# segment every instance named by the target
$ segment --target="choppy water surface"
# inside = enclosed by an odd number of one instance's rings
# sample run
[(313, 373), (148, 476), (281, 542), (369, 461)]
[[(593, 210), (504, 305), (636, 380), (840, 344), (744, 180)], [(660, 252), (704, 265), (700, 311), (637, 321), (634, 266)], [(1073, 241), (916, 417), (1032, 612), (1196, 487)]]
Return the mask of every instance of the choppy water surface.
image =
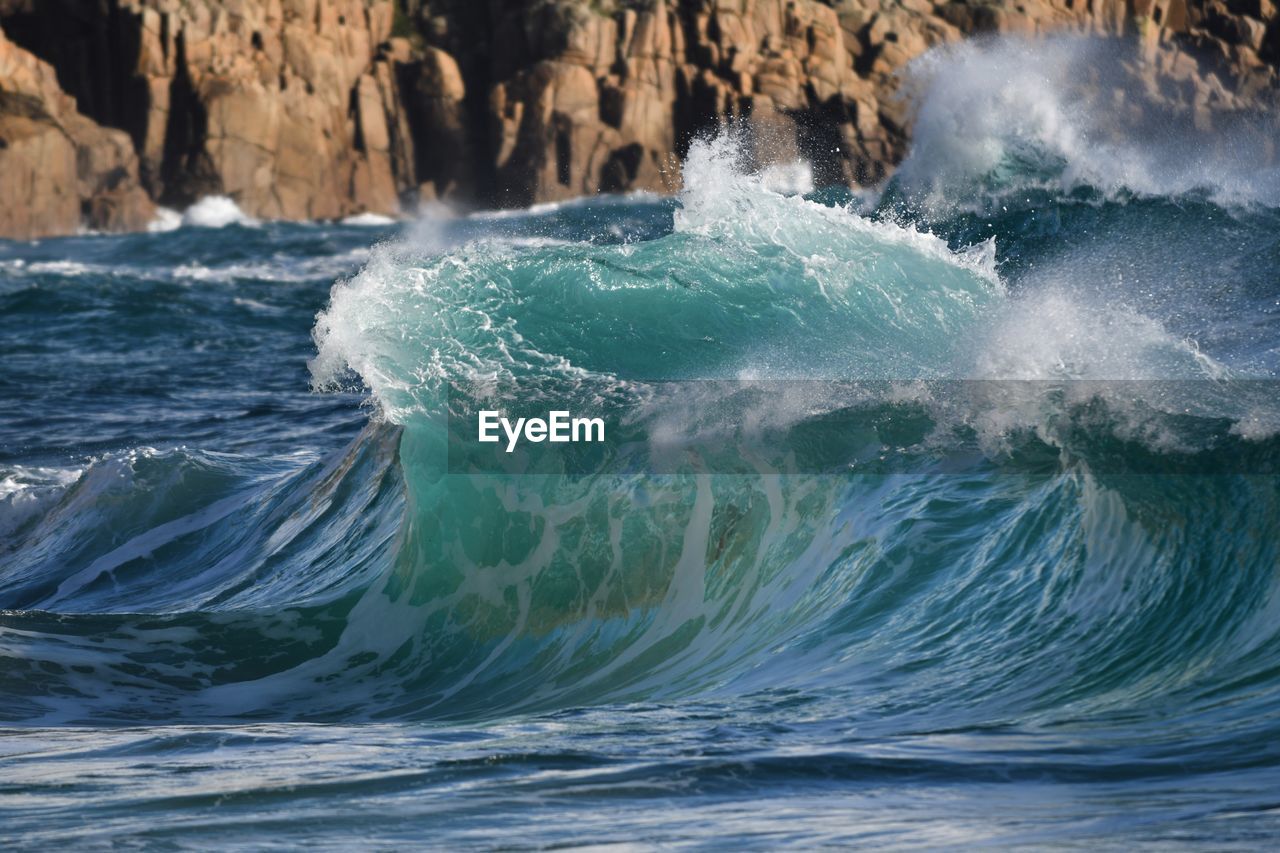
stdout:
[[(775, 847), (784, 844), (1262, 847), (1280, 827), (1280, 395), (1271, 393), (1280, 351), (1280, 207), (1261, 168), (1148, 160), (1135, 147), (1095, 163), (1082, 137), (1102, 119), (1000, 70), (1020, 58), (999, 51), (953, 56), (924, 102), (917, 153), (878, 201), (831, 192), (786, 196), (744, 167), (731, 137), (694, 146), (680, 199), (613, 199), (393, 225), (292, 225), (248, 222), (219, 201), (168, 232), (0, 245), (0, 762), (0, 840), (32, 847), (136, 840), (181, 848), (279, 843), (528, 846), (613, 842)], [(443, 418), (453, 382), (482, 380), (550, 393), (570, 388), (630, 402), (633, 431), (662, 435), (762, 424), (806, 451), (847, 454), (843, 471), (796, 467), (796, 454), (730, 471), (710, 456), (657, 469), (616, 465), (594, 476), (514, 476), (450, 467)], [(725, 389), (744, 379), (787, 392), (745, 408)], [(1014, 78), (1012, 95), (965, 99), (952, 90), (960, 78), (989, 88)], [(858, 380), (858, 395), (838, 396), (815, 380)]]

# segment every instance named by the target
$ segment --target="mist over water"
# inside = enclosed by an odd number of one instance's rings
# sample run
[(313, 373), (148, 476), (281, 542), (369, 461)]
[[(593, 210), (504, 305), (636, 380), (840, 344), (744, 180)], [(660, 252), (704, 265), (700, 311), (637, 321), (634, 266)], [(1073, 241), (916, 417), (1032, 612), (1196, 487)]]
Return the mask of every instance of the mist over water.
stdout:
[(924, 202), (925, 210), (977, 207), (1036, 187), (1070, 195), (1075, 190), (1111, 197), (1205, 198), (1225, 207), (1249, 206), (1274, 207), (1280, 200), (1280, 171), (1275, 160), (1274, 131), (1268, 116), (1218, 114), (1198, 126), (1194, 109), (1176, 82), (1151, 80), (1147, 63), (1129, 44), (1112, 40), (1059, 37), (1031, 42), (1013, 39), (961, 43), (930, 52), (912, 65), (907, 74), (908, 90), (917, 96), (912, 148), (895, 175), (895, 189)]
[[(1073, 85), (1082, 67), (1108, 68), (1091, 42), (971, 46), (929, 58), (922, 69), (915, 148), (872, 210), (837, 192), (810, 192), (804, 167), (753, 172), (734, 133), (693, 145), (678, 199), (605, 198), (506, 213), (308, 226), (254, 222), (211, 199), (169, 232), (0, 245), (0, 339), (6, 352), (0, 437), (0, 712), (9, 773), (0, 837), (100, 843), (122, 833), (161, 845), (246, 844), (271, 836), (334, 846), (432, 840), (445, 846), (596, 843), (1251, 846), (1274, 833), (1280, 713), (1280, 495), (1277, 491), (1280, 215), (1267, 170), (1243, 140), (1197, 155), (1169, 128), (1154, 145)], [(448, 451), (451, 408), (482, 402), (485, 387), (618, 409), (637, 440), (598, 472), (459, 470)], [(659, 444), (690, 437), (699, 454), (661, 459)], [(758, 432), (775, 437), (766, 454), (742, 452)]]

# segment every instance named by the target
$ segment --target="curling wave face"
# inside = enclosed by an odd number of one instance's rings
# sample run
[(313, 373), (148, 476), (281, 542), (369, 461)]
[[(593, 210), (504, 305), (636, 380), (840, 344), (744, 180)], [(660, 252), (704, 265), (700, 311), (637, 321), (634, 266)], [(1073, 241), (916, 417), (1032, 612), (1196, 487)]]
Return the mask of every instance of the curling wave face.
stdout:
[[(1021, 767), (1033, 775), (1107, 782), (1173, 771), (1264, 771), (1280, 760), (1278, 467), (1276, 209), (1222, 204), (1201, 187), (1105, 186), (1081, 170), (1073, 180), (1104, 192), (1083, 195), (1023, 171), (1029, 157), (1062, 158), (1072, 134), (1011, 98), (983, 96), (981, 110), (1013, 110), (1036, 131), (964, 158), (937, 147), (965, 142), (939, 114), (962, 73), (941, 74), (924, 103), (918, 147), (876, 210), (857, 212), (849, 197), (783, 195), (775, 179), (745, 169), (733, 134), (692, 146), (679, 200), (603, 200), (513, 214), (421, 221), (361, 257), (353, 226), (227, 225), (244, 233), (246, 256), (210, 265), (179, 264), (163, 240), (207, 240), (189, 229), (138, 238), (127, 257), (158, 255), (157, 264), (112, 277), (1, 258), (7, 312), (39, 312), (36, 291), (55, 293), (71, 332), (84, 335), (99, 304), (138, 310), (164, 292), (185, 350), (199, 337), (184, 315), (254, 317), (261, 330), (239, 346), (267, 346), (280, 327), (321, 307), (301, 296), (327, 269), (314, 255), (353, 267), (315, 319), (310, 377), (317, 389), (368, 394), (365, 414), (343, 393), (234, 402), (293, 428), (286, 443), (195, 410), (128, 452), (106, 446), (81, 467), (0, 462), (0, 654), (5, 662), (0, 717), (13, 722), (472, 721), (636, 703), (714, 704), (740, 723), (802, 707), (808, 721), (802, 748), (828, 754), (857, 738), (931, 736), (919, 749), (954, 768)], [(450, 408), (501, 385), (535, 397), (624, 406), (635, 456), (591, 474), (461, 470), (449, 459)], [(278, 388), (297, 381), (307, 345), (247, 360)], [(928, 210), (929, 234), (910, 223), (945, 171), (947, 187), (966, 185), (975, 205)], [(693, 436), (703, 451), (657, 467), (649, 437)], [(193, 361), (172, 412), (221, 386)], [(756, 431), (783, 437), (772, 456), (742, 451)], [(298, 247), (298, 264), (277, 249), (264, 267), (254, 254), (257, 240)], [(1011, 55), (967, 57), (980, 82)], [(172, 441), (196, 425), (210, 437), (195, 451)], [(164, 375), (143, 347), (134, 355), (143, 374)], [(998, 112), (974, 124), (982, 133), (1014, 119)], [(1028, 180), (984, 185), (999, 170)], [(872, 761), (858, 773), (894, 772)]]
[[(1267, 587), (1275, 554), (1265, 538), (1221, 539), (1271, 511), (1270, 484), (1239, 477), (1191, 485), (1174, 477), (1152, 497), (1111, 466), (1109, 454), (1210, 454), (1222, 466), (1220, 442), (1265, 466), (1273, 452), (1266, 385), (1249, 400), (1219, 387), (1231, 369), (1151, 317), (1046, 286), (1012, 297), (996, 272), (991, 239), (954, 250), (941, 238), (772, 190), (742, 167), (733, 136), (694, 145), (670, 234), (643, 241), (471, 238), (451, 248), (417, 238), (380, 245), (358, 275), (338, 285), (315, 326), (314, 382), (325, 388), (356, 379), (374, 394), (374, 422), (342, 455), (307, 463), (283, 458), (251, 468), (205, 453), (138, 451), (96, 462), (43, 513), (6, 584), (22, 609), (57, 612), (74, 636), (81, 616), (108, 621), (119, 641), (90, 655), (102, 668), (31, 680), (10, 699), (11, 713), (210, 719), (265, 715), (322, 719), (485, 716), (574, 705), (783, 686), (852, 691), (846, 702), (934, 710), (941, 696), (961, 719), (992, 703), (1041, 711), (1137, 696), (1138, 679), (1171, 690), (1180, 679), (1155, 676), (1239, 643), (1228, 631), (1194, 631), (1200, 619), (1245, 627), (1252, 606), (1229, 597), (1189, 619), (1186, 584), (1220, 574), (1226, 589)], [(526, 394), (587, 388), (595, 398), (625, 397), (640, 435), (709, 429), (731, 457), (744, 424), (779, 426), (795, 448), (840, 439), (847, 474), (796, 472), (782, 458), (758, 459), (758, 477), (698, 463), (585, 477), (451, 471), (444, 440), (450, 381), (511, 381)], [(891, 673), (906, 660), (932, 669), (863, 695), (858, 686), (869, 667)], [(711, 379), (768, 381), (772, 396), (737, 405), (737, 385), (673, 383)], [(1167, 622), (1188, 645), (1150, 660), (1150, 632)], [(42, 633), (21, 630), (14, 655), (36, 666)], [(103, 678), (144, 657), (129, 689), (106, 689)], [(860, 430), (849, 443), (847, 418), (824, 427), (824, 418), (853, 409)], [(1232, 565), (1254, 566), (1261, 575), (1230, 578)], [(850, 388), (827, 380), (897, 380)], [(1090, 665), (1073, 679), (1059, 668)]]

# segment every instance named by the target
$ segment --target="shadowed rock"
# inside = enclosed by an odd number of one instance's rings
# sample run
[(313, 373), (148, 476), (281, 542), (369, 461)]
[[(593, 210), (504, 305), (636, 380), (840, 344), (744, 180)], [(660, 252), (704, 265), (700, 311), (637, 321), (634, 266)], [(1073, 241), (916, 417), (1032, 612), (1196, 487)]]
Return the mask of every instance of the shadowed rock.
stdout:
[(127, 230), (143, 228), (154, 215), (154, 206), (139, 184), (137, 159), (127, 134), (100, 126), (77, 111), (75, 101), (60, 89), (53, 68), (0, 35), (0, 199), (0, 235), (22, 239), (75, 232), (82, 224), (94, 229)]

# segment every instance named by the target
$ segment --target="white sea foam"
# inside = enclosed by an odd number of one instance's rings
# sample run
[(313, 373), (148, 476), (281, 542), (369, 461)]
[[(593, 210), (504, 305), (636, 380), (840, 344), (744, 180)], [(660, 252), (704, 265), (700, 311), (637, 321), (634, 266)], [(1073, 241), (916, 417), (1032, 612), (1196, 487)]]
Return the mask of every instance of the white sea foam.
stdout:
[(176, 230), (183, 225), (183, 216), (178, 212), (166, 207), (157, 207), (155, 218), (148, 224), (147, 231), (153, 233), (163, 233)]
[(995, 268), (995, 243), (991, 239), (956, 252), (937, 236), (892, 222), (869, 219), (845, 208), (833, 208), (795, 196), (783, 196), (768, 186), (764, 173), (751, 171), (746, 165), (748, 159), (744, 139), (731, 131), (711, 140), (697, 140), (691, 146), (683, 168), (684, 188), (680, 195), (681, 208), (675, 214), (675, 228), (679, 232), (713, 235), (754, 235), (753, 239), (776, 243), (781, 247), (796, 247), (822, 237), (814, 231), (819, 224), (835, 232), (853, 232), (867, 235), (877, 241), (907, 247), (921, 255), (977, 273), (999, 288), (1001, 284)]
[(16, 268), (32, 275), (41, 274), (51, 274), (69, 277), (79, 277), (96, 273), (107, 275), (113, 273), (114, 267), (90, 264), (76, 261), (64, 260), (44, 261), (33, 262)]
[(482, 220), (523, 218), (540, 216), (571, 209), (594, 206), (613, 206), (647, 202), (657, 202), (663, 197), (651, 191), (637, 190), (624, 194), (601, 194), (575, 197), (570, 199), (538, 203), (525, 208), (500, 209), (475, 211), (469, 214), (469, 218)]
[(67, 260), (28, 261), (24, 259), (0, 260), (0, 272), (15, 278), (30, 278), (38, 276), (51, 276), (76, 279), (88, 276), (94, 276), (137, 279), (151, 281), (164, 281), (169, 279), (168, 272), (162, 268), (105, 263), (91, 263)]
[(393, 217), (370, 212), (366, 212), (347, 217), (339, 223), (346, 226), (367, 227), (383, 227), (397, 224), (398, 220)]
[(79, 479), (84, 469), (76, 467), (59, 468), (14, 466), (7, 469), (0, 469), (0, 537), (8, 536), (30, 520), (42, 515), (47, 509), (57, 502), (67, 489)]
[(235, 224), (250, 226), (259, 224), (257, 220), (245, 214), (233, 200), (225, 196), (209, 196), (203, 198), (186, 210), (182, 216), (182, 224), (189, 227), (220, 228)]
[(219, 266), (207, 266), (196, 262), (179, 265), (173, 269), (173, 277), (180, 280), (229, 283), (241, 280), (250, 280), (284, 282), (302, 282), (335, 278), (339, 276), (349, 275), (359, 264), (370, 256), (371, 249), (360, 247), (342, 253), (304, 258), (280, 258), (258, 263), (236, 263)]

